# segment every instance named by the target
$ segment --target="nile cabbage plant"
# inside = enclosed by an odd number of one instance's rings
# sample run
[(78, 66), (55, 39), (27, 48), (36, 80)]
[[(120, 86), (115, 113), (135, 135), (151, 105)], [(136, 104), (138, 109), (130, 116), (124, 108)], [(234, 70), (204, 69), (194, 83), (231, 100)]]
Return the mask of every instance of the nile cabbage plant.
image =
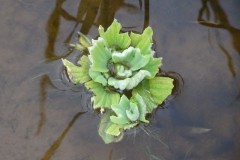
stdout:
[(174, 86), (173, 83), (173, 79), (166, 77), (159, 77), (157, 74), (162, 63), (162, 58), (154, 58), (153, 56), (155, 52), (152, 49), (152, 40), (153, 32), (151, 27), (147, 27), (142, 34), (130, 33), (121, 33), (121, 24), (114, 20), (106, 32), (102, 26), (99, 27), (99, 37), (95, 40), (91, 40), (84, 35), (80, 34), (78, 43), (73, 46), (80, 51), (87, 49), (89, 56), (83, 55), (77, 63), (75, 64), (63, 58), (63, 63), (66, 67), (70, 80), (75, 84), (84, 84), (93, 94), (93, 109), (100, 109), (102, 115), (99, 127), (99, 133), (105, 143), (117, 142), (123, 139), (124, 131), (132, 128), (142, 123), (150, 123), (146, 118), (146, 114), (151, 114), (171, 93)]

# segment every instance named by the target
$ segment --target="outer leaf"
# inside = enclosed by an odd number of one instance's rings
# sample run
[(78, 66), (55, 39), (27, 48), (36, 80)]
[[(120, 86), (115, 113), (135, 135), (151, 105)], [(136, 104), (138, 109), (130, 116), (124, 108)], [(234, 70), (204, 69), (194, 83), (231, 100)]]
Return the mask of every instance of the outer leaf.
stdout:
[(149, 123), (149, 121), (145, 119), (145, 117), (147, 113), (147, 107), (142, 97), (138, 94), (137, 94), (133, 97), (133, 101), (137, 103), (138, 107), (140, 113), (139, 120), (146, 123)]
[(130, 35), (131, 40), (131, 44), (132, 46), (140, 49), (142, 54), (145, 55), (149, 55), (153, 53), (152, 48), (151, 50), (152, 44), (152, 40), (153, 32), (151, 27), (147, 27), (141, 35), (139, 34), (133, 33), (133, 31)]
[(93, 71), (91, 68), (89, 71), (89, 75), (92, 79), (94, 81), (100, 83), (104, 86), (108, 85), (107, 84), (107, 79), (100, 73), (102, 72)]
[(84, 83), (90, 80), (91, 79), (88, 73), (90, 65), (90, 62), (87, 56), (82, 56), (79, 62), (78, 63), (82, 66), (77, 66), (75, 65), (71, 62), (65, 59), (62, 59), (62, 61), (64, 65), (65, 67), (66, 65), (68, 76), (69, 74), (69, 77), (74, 84)]
[(111, 108), (116, 114), (116, 116), (110, 116), (111, 121), (116, 124), (121, 125), (129, 124), (130, 122), (130, 121), (127, 117), (126, 111), (130, 106), (130, 102), (126, 96), (124, 95), (123, 95), (120, 100), (119, 104), (112, 105)]
[(140, 84), (140, 85), (133, 89), (133, 95), (139, 94), (143, 99), (147, 106), (147, 113), (151, 113), (153, 109), (154, 109), (160, 104), (170, 95), (174, 86), (173, 83), (173, 79), (166, 77), (155, 77), (155, 78), (148, 80), (146, 80)]
[(84, 47), (86, 48), (91, 46), (92, 44), (91, 45), (91, 40), (85, 35), (80, 32), (79, 33), (79, 44), (80, 44)]
[(142, 38), (142, 35), (140, 34), (136, 34), (138, 33), (131, 32), (130, 34), (131, 42), (131, 46), (132, 46), (136, 47), (139, 42)]
[(145, 81), (144, 81), (141, 83), (135, 88), (134, 88), (132, 93), (135, 97), (138, 93), (142, 98), (147, 107), (146, 109), (146, 113), (152, 113), (152, 110), (156, 108), (157, 108), (158, 103), (157, 105), (156, 103), (153, 99), (151, 94), (148, 89), (149, 89), (148, 84), (146, 79)]
[(93, 107), (94, 109), (101, 108), (109, 108), (112, 106), (110, 105), (118, 104), (120, 99), (120, 95), (118, 93), (111, 91), (108, 90), (103, 86), (99, 83), (92, 81), (90, 81), (86, 83), (85, 82), (85, 86), (89, 89), (94, 93), (93, 100), (94, 104)]
[(173, 79), (172, 79), (168, 77), (156, 77), (152, 79), (151, 79), (148, 81), (149, 85), (149, 90), (154, 100), (157, 104), (161, 104), (171, 93), (174, 86), (173, 83)]
[(145, 70), (141, 70), (137, 72), (133, 77), (129, 78), (128, 78), (121, 80), (111, 77), (108, 80), (108, 85), (112, 86), (117, 89), (123, 90), (125, 89), (129, 90), (132, 89), (138, 85), (146, 76), (150, 76), (150, 73), (147, 71)]
[(85, 35), (79, 32), (78, 35), (79, 33), (78, 43), (76, 44), (71, 44), (69, 45), (73, 47), (77, 50), (82, 51), (86, 49), (92, 45), (90, 39)]
[(130, 45), (131, 41), (130, 36), (129, 38), (128, 33), (120, 33), (120, 31), (122, 27), (120, 23), (119, 24), (115, 18), (113, 22), (111, 25), (110, 25), (106, 32), (104, 32), (104, 28), (101, 26), (99, 26), (99, 31), (100, 37), (102, 37), (105, 41), (108, 47), (112, 47), (116, 49), (125, 49)]
[(123, 128), (123, 126), (121, 125), (116, 124), (112, 123), (107, 127), (106, 132), (108, 134), (114, 136), (120, 136), (122, 132)]
[(108, 72), (109, 70), (107, 66), (108, 62), (111, 57), (111, 52), (105, 47), (104, 40), (100, 37), (99, 36), (98, 40), (93, 40), (93, 46), (88, 48), (89, 52), (90, 52), (90, 56), (92, 63), (91, 69), (95, 71), (102, 72)]
[(137, 105), (137, 104), (130, 102), (130, 105), (128, 110), (126, 110), (126, 114), (129, 120), (130, 119), (132, 121), (137, 121), (138, 120), (140, 115), (138, 106)]
[(151, 75), (146, 78), (151, 79), (155, 77), (155, 76), (159, 71), (159, 69), (162, 63), (162, 58), (155, 58), (151, 57), (150, 60), (147, 65), (142, 68), (144, 70), (145, 70), (149, 71)]
[(139, 122), (135, 122), (137, 123), (133, 123), (126, 125), (124, 125), (123, 128), (125, 130), (131, 129), (132, 128), (139, 124)]
[[(145, 119), (146, 111), (146, 105), (141, 96), (137, 94), (138, 95), (135, 95), (134, 99), (131, 99), (131, 102), (124, 94), (121, 98), (119, 104), (113, 105), (112, 104), (111, 108), (114, 112), (116, 114), (109, 117), (114, 124), (121, 125), (121, 127), (119, 126), (118, 128), (122, 128), (127, 129), (132, 126), (127, 126), (134, 123), (136, 123), (134, 126), (138, 124), (140, 119), (140, 121), (148, 123), (149, 122)], [(116, 133), (120, 133), (116, 131), (117, 126), (114, 126), (114, 129)]]
[(144, 56), (140, 53), (140, 49), (138, 48), (129, 47), (129, 48), (125, 50), (121, 53), (122, 52), (114, 52), (112, 55), (112, 59), (114, 63), (122, 63), (128, 65), (131, 70), (134, 71), (138, 70), (145, 66), (148, 63), (151, 56), (152, 55), (147, 56)]
[[(107, 112), (102, 116), (101, 121), (99, 125), (99, 129), (98, 132), (100, 136), (101, 136), (103, 140), (106, 144), (114, 142), (118, 142), (121, 141), (124, 135), (123, 132), (119, 133), (115, 133), (118, 134), (120, 135), (116, 136), (115, 136), (107, 133), (107, 129), (112, 125), (113, 125), (113, 124), (110, 119), (111, 112), (109, 111)], [(113, 133), (115, 134), (114, 130)], [(110, 133), (112, 133), (111, 131)]]

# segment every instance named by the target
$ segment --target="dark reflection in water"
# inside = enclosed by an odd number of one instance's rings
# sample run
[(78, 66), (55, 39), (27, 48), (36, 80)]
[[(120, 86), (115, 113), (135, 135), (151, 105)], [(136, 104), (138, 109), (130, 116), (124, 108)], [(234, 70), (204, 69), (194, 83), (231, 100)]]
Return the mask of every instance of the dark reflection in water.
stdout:
[(57, 59), (66, 57), (68, 55), (63, 56), (59, 56), (55, 55), (55, 51), (56, 52), (54, 47), (56, 42), (57, 37), (59, 33), (59, 28), (61, 23), (60, 22), (61, 17), (69, 21), (75, 21), (76, 19), (76, 18), (72, 16), (62, 8), (62, 6), (65, 1), (66, 0), (56, 0), (56, 3), (55, 8), (54, 8), (52, 13), (49, 18), (47, 25), (48, 41), (45, 53), (45, 56), (47, 60)]
[[(232, 37), (232, 42), (233, 46), (238, 53), (240, 54), (240, 29), (236, 28), (230, 24), (227, 15), (224, 10), (221, 6), (218, 0), (202, 0), (202, 7), (199, 11), (198, 20), (199, 23), (205, 26), (207, 26), (213, 28), (218, 28), (227, 30), (231, 35)], [(229, 52), (224, 46), (222, 42), (218, 32), (216, 32), (216, 34), (218, 42), (219, 47), (225, 55), (227, 59), (228, 63), (228, 66), (230, 71), (235, 78), (236, 75), (236, 70), (233, 63), (233, 60), (230, 53)], [(206, 19), (203, 18), (206, 17)], [(213, 16), (212, 14), (213, 12)]]
[[(63, 9), (63, 5), (66, 0), (56, 0), (56, 4), (54, 9), (52, 13), (49, 18), (47, 25), (48, 41), (46, 49), (45, 54), (46, 59), (50, 60), (54, 60), (67, 57), (70, 53), (60, 56), (56, 56), (55, 46), (56, 40), (59, 33), (59, 29), (61, 24), (61, 17), (68, 21), (72, 21), (75, 22), (73, 29), (66, 38), (64, 42), (68, 44), (71, 40), (79, 24), (81, 23), (80, 32), (87, 35), (92, 26), (99, 26), (100, 24), (105, 28), (109, 26), (112, 22), (114, 18), (116, 13), (120, 7), (126, 7), (130, 9), (141, 9), (142, 5), (142, 0), (139, 0), (139, 7), (135, 6), (130, 3), (125, 3), (124, 0), (117, 0), (113, 1), (105, 0), (81, 0), (78, 6), (77, 15), (73, 16)], [(145, 12), (144, 24), (144, 28), (149, 25), (149, 0), (144, 0)]]
[(61, 134), (54, 142), (51, 146), (46, 152), (43, 157), (42, 160), (50, 160), (51, 158), (54, 154), (56, 150), (60, 147), (61, 143), (66, 135), (69, 131), (75, 122), (79, 117), (80, 116), (86, 112), (80, 112), (78, 113), (77, 113), (69, 123), (68, 125)]
[(145, 8), (144, 12), (145, 10), (144, 14), (145, 12), (144, 17), (144, 26), (143, 24), (144, 28), (145, 28), (149, 26), (150, 15), (149, 11), (150, 7), (149, 9), (149, 2), (150, 4), (149, 0), (144, 0), (144, 4)]
[(42, 128), (44, 125), (46, 118), (45, 106), (47, 95), (47, 90), (51, 88), (57, 89), (51, 81), (47, 75), (45, 75), (41, 77), (39, 89), (39, 97), (40, 95), (39, 102), (39, 110), (40, 112), (39, 117), (40, 115), (39, 119), (38, 126), (37, 125), (36, 135), (39, 135), (42, 129)]

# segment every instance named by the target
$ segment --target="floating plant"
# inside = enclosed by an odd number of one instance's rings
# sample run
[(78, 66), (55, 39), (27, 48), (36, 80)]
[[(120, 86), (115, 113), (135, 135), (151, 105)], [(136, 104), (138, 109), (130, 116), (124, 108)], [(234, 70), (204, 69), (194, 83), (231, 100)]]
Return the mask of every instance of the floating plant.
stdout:
[(73, 45), (79, 51), (87, 50), (89, 54), (81, 57), (79, 61), (75, 64), (63, 58), (63, 63), (66, 67), (70, 80), (75, 84), (82, 84), (93, 93), (93, 109), (101, 111), (102, 115), (99, 127), (99, 134), (106, 143), (118, 142), (118, 141), (122, 140), (125, 131), (134, 127), (135, 127), (141, 123), (149, 123), (149, 121), (146, 117), (146, 115), (151, 114), (171, 93), (174, 86), (173, 83), (173, 79), (166, 77), (156, 76), (162, 63), (162, 58), (154, 58), (153, 56), (155, 52), (152, 49), (152, 40), (153, 32), (151, 27), (147, 27), (142, 34), (137, 34), (132, 32), (120, 33), (122, 25), (115, 20), (113, 22), (106, 31), (101, 25), (99, 28), (99, 37), (95, 40), (91, 40), (83, 34), (80, 34), (78, 43)]

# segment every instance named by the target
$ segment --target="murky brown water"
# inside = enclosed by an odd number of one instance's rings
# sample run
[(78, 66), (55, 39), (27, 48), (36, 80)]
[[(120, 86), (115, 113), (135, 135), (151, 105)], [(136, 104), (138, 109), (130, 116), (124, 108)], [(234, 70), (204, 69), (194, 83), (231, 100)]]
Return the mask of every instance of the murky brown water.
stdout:
[[(0, 50), (1, 54), (0, 65), (0, 88), (0, 151), (1, 159), (9, 160), (137, 160), (240, 160), (240, 31), (240, 2), (236, 0), (193, 0), (167, 0), (163, 1), (153, 0), (126, 1), (122, 0), (73, 0), (69, 1), (59, 0), (52, 1), (46, 0), (37, 1), (29, 0), (10, 0), (1, 2), (0, 9), (1, 27)], [(153, 27), (157, 53), (164, 59), (163, 70), (178, 72), (184, 80), (180, 95), (166, 104), (166, 109), (160, 109), (153, 115), (151, 124), (142, 129), (137, 129), (135, 133), (129, 133), (121, 143), (105, 145), (97, 133), (99, 118), (97, 114), (91, 111), (89, 102), (90, 94), (81, 86), (76, 87), (66, 82), (62, 76), (63, 67), (60, 58), (68, 56), (69, 59), (76, 59), (78, 53), (70, 53), (66, 44), (76, 42), (77, 30), (96, 38), (98, 25), (108, 26), (112, 21), (114, 17), (120, 21), (126, 31), (131, 30), (141, 32), (144, 27), (149, 25)]]

